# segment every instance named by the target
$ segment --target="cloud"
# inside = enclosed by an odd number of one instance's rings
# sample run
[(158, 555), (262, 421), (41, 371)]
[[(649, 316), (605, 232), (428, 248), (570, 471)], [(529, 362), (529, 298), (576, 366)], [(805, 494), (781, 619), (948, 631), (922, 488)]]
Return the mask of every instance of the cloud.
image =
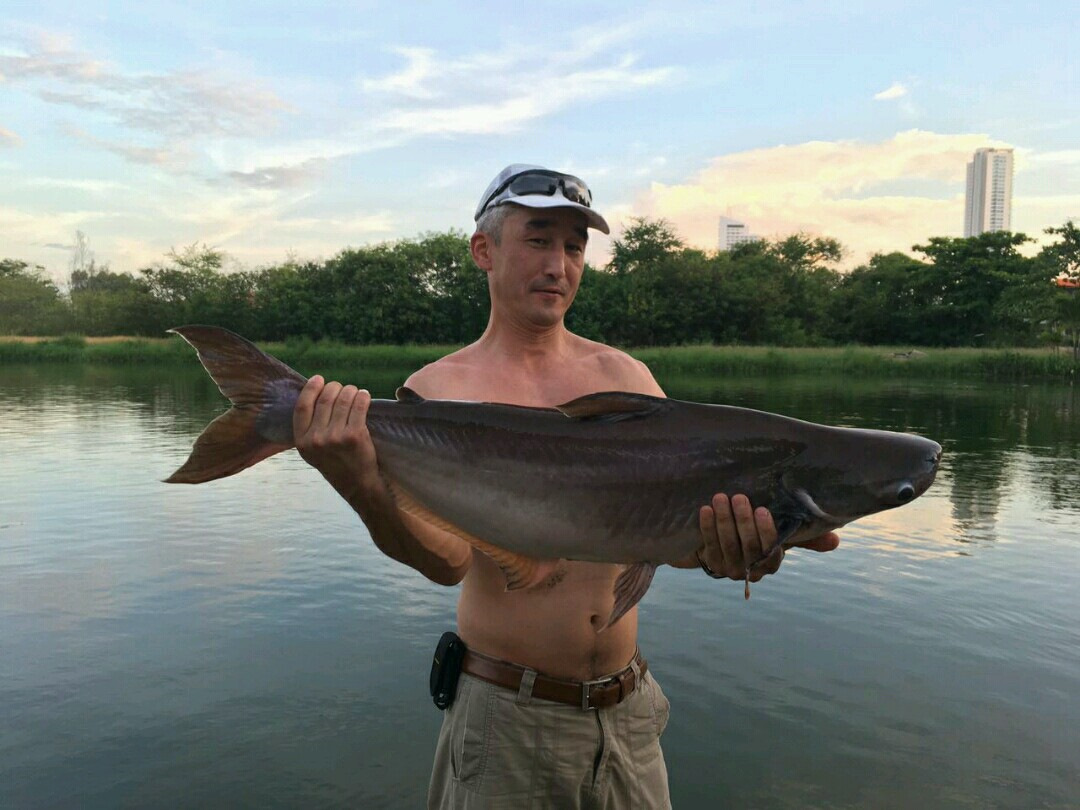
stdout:
[(405, 64), (385, 74), (358, 77), (355, 84), (363, 99), (364, 118), (327, 137), (308, 137), (252, 148), (246, 144), (213, 145), (207, 150), (214, 162), (227, 173), (257, 174), (262, 166), (296, 167), (316, 158), (329, 160), (400, 146), (421, 138), (469, 135), (489, 136), (516, 132), (535, 122), (579, 105), (628, 94), (677, 80), (681, 74), (674, 66), (641, 66), (636, 55), (618, 47), (649, 32), (641, 22), (580, 30), (568, 36), (562, 47), (553, 52), (548, 43), (508, 42), (499, 50), (479, 50), (452, 56), (430, 48), (402, 46), (390, 48)]
[(0, 146), (19, 146), (22, 142), (21, 137), (14, 132), (3, 127), (0, 127)]
[(254, 80), (222, 76), (220, 70), (184, 70), (160, 73), (131, 72), (75, 50), (69, 39), (41, 33), (35, 40), (23, 42), (19, 50), (0, 53), (0, 73), (13, 85), (25, 85), (40, 98), (49, 103), (97, 113), (116, 125), (176, 138), (201, 138), (217, 136), (253, 136), (262, 134), (276, 123), (277, 114), (290, 108), (272, 92)]
[(180, 151), (164, 146), (154, 147), (137, 144), (112, 141), (100, 138), (90, 134), (77, 127), (65, 126), (63, 131), (70, 136), (82, 140), (99, 148), (117, 155), (132, 163), (144, 165), (164, 167), (168, 166), (179, 167), (187, 162), (187, 155)]
[(131, 190), (129, 185), (116, 181), (70, 178), (37, 177), (28, 179), (25, 184), (32, 187), (83, 191), (88, 193), (103, 194)]
[(250, 188), (267, 189), (279, 189), (292, 188), (305, 185), (321, 174), (326, 162), (325, 158), (312, 158), (295, 165), (264, 166), (248, 171), (230, 171), (225, 174), (230, 180)]
[(69, 235), (78, 229), (88, 230), (87, 223), (104, 221), (115, 217), (111, 213), (89, 210), (80, 210), (57, 212), (42, 214), (24, 210), (11, 206), (0, 205), (0, 230), (6, 243), (54, 247), (61, 244), (55, 240)]
[(1050, 151), (1038, 154), (1027, 155), (1027, 160), (1034, 164), (1060, 166), (1073, 166), (1080, 165), (1080, 149), (1071, 149), (1069, 150), (1062, 150)]
[(373, 130), (415, 137), (428, 135), (499, 134), (515, 131), (536, 120), (559, 112), (573, 105), (630, 93), (640, 88), (657, 86), (674, 80), (678, 74), (672, 66), (642, 67), (633, 53), (615, 51), (616, 46), (639, 33), (635, 25), (624, 25), (589, 36), (577, 35), (568, 39), (565, 48), (556, 51), (528, 43), (510, 43), (500, 51), (480, 51), (458, 57), (447, 57), (427, 48), (395, 48), (407, 62), (401, 69), (381, 77), (361, 78), (359, 85), (380, 112), (372, 119)]
[(898, 99), (908, 94), (909, 90), (905, 85), (900, 82), (894, 82), (891, 86), (886, 89), (875, 94), (872, 99), (879, 101)]
[[(718, 217), (726, 214), (745, 221), (752, 232), (772, 237), (802, 231), (838, 238), (849, 250), (849, 263), (863, 262), (872, 252), (904, 251), (934, 235), (961, 235), (966, 165), (975, 149), (984, 146), (1009, 146), (981, 134), (943, 134), (910, 129), (881, 142), (841, 141), (817, 141), (739, 152), (714, 158), (708, 166), (683, 183), (670, 185), (654, 183), (633, 202), (634, 214), (669, 219), (689, 243), (712, 250), (717, 246)], [(1014, 204), (1014, 221), (1020, 207)]]
[(406, 59), (406, 66), (399, 71), (380, 78), (362, 78), (359, 85), (364, 93), (397, 94), (409, 98), (424, 99), (433, 97), (433, 91), (423, 86), (425, 82), (430, 81), (434, 74), (433, 63), (434, 51), (426, 48), (400, 47), (392, 50)]
[(386, 211), (374, 214), (358, 213), (343, 217), (299, 217), (282, 219), (278, 224), (282, 230), (308, 233), (319, 230), (340, 234), (345, 241), (339, 242), (339, 246), (358, 236), (388, 235), (395, 229), (394, 218)]

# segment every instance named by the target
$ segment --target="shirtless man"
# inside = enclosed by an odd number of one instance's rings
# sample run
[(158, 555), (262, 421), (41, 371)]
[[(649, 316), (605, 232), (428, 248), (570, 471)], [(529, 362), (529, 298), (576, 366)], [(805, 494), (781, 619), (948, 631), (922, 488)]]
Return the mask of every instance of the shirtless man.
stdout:
[[(370, 394), (315, 376), (304, 387), (293, 415), (299, 453), (321, 472), (358, 513), (381, 551), (443, 585), (463, 584), (458, 606), (458, 632), (470, 651), (454, 703), (446, 713), (431, 781), (429, 807), (669, 807), (666, 772), (658, 741), (667, 717), (667, 702), (637, 653), (637, 607), (606, 631), (598, 633), (611, 610), (618, 565), (565, 560), (546, 582), (526, 590), (507, 591), (501, 569), (461, 538), (398, 510), (381, 476), (365, 422)], [(459, 399), (552, 407), (589, 393), (612, 390), (665, 395), (645, 365), (622, 352), (570, 333), (563, 322), (581, 281), (589, 226), (608, 233), (607, 223), (591, 207), (591, 195), (582, 180), (533, 166), (511, 165), (491, 182), (476, 211), (477, 228), (470, 242), (473, 260), (488, 278), (492, 312), (485, 332), (476, 342), (415, 372), (405, 384), (426, 398)], [(767, 509), (753, 509), (745, 495), (720, 493), (700, 509), (702, 548), (677, 566), (702, 569), (712, 576), (743, 580), (746, 561), (757, 560), (776, 543), (776, 531)], [(568, 701), (560, 684), (595, 680), (614, 673), (617, 680), (591, 688), (588, 710), (578, 700), (583, 686), (570, 683)], [(835, 549), (838, 539), (832, 533), (807, 545), (817, 550)], [(776, 571), (783, 555), (779, 551), (751, 580)]]

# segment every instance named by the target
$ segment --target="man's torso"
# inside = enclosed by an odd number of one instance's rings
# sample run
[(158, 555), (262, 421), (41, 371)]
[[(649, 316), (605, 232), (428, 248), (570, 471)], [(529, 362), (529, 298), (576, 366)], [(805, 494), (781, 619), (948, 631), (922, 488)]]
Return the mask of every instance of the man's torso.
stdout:
[[(612, 627), (598, 634), (613, 605), (613, 587), (621, 566), (564, 560), (546, 581), (527, 590), (506, 591), (504, 574), (489, 558), (474, 549), (472, 564), (465, 578), (458, 608), (458, 631), (468, 646), (481, 652), (526, 666), (555, 677), (587, 680), (625, 667), (636, 647), (637, 616), (636, 607)], [(663, 395), (645, 366), (616, 350), (569, 334), (563, 351), (556, 356), (551, 353), (515, 358), (499, 357), (477, 343), (422, 369), (410, 378), (408, 385), (424, 397), (498, 402), (535, 407), (553, 407), (583, 395), (612, 389)]]

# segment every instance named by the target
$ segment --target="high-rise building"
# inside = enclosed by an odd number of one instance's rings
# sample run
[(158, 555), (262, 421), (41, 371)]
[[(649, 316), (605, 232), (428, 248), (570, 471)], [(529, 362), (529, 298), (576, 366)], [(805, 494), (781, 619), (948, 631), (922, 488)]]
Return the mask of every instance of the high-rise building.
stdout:
[(719, 221), (718, 248), (722, 251), (728, 251), (738, 245), (757, 241), (761, 238), (748, 232), (745, 223), (726, 217), (721, 217)]
[(969, 237), (992, 231), (1010, 230), (1013, 168), (1013, 149), (979, 148), (975, 153), (971, 162), (967, 164), (967, 173), (964, 236)]

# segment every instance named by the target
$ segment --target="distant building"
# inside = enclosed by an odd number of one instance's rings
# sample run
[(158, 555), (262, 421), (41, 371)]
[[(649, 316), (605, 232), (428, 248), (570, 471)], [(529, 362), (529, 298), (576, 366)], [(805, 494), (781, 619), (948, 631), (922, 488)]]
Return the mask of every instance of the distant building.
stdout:
[(749, 233), (745, 223), (726, 217), (721, 217), (719, 221), (718, 246), (719, 250), (724, 251), (730, 250), (738, 245), (759, 241), (759, 236)]
[(983, 233), (1011, 229), (1011, 212), (1013, 165), (1013, 149), (979, 148), (975, 153), (972, 160), (967, 166), (967, 174), (964, 237), (978, 236)]

